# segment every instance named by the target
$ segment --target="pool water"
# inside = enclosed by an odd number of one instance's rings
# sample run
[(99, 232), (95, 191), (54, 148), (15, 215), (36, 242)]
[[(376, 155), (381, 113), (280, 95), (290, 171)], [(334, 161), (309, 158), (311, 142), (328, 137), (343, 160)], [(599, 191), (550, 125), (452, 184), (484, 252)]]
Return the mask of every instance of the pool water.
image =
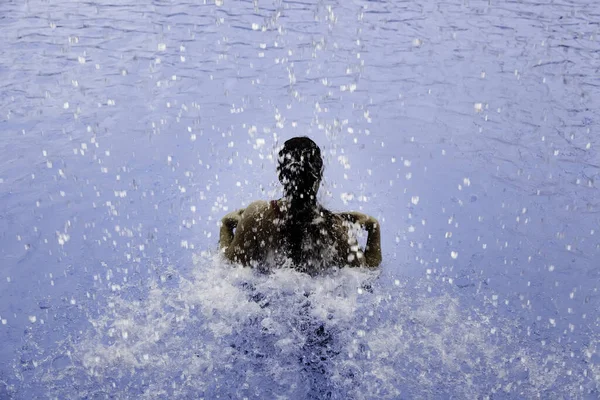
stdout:
[[(0, 27), (4, 38), (0, 58), (0, 365), (0, 398), (150, 398), (327, 398), (338, 399), (485, 398), (599, 398), (600, 386), (600, 3), (591, 0), (487, 1), (216, 1), (20, 2), (8, 0), (0, 3)], [(325, 156), (325, 176), (319, 200), (332, 211), (358, 209), (380, 219), (384, 262), (378, 272), (342, 269), (314, 278), (285, 269), (266, 275), (224, 263), (216, 250), (221, 216), (256, 199), (276, 199), (281, 193), (276, 177), (274, 153), (284, 140), (306, 134), (318, 142)]]

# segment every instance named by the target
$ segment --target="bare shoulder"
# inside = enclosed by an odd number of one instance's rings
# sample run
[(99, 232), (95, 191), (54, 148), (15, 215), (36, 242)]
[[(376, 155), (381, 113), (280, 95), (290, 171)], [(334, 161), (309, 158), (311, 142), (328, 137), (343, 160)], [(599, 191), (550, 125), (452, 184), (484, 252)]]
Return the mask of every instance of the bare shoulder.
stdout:
[(273, 229), (270, 229), (272, 218), (272, 213), (269, 202), (260, 200), (251, 203), (243, 210), (232, 241), (230, 246), (226, 249), (225, 254), (228, 259), (247, 265), (254, 261), (261, 259), (261, 248), (260, 244), (265, 241), (265, 236)]
[(246, 210), (254, 211), (258, 211), (262, 209), (268, 208), (269, 204), (267, 201), (263, 200), (258, 200), (251, 202), (246, 208)]
[(331, 218), (332, 227), (343, 232), (346, 232), (348, 223), (347, 219), (344, 218), (342, 214), (338, 213), (332, 213)]
[(243, 222), (245, 220), (247, 221), (252, 220), (257, 221), (255, 220), (260, 220), (268, 216), (270, 210), (270, 206), (269, 202), (263, 200), (259, 200), (251, 203), (247, 206), (243, 213), (241, 217)]
[(241, 216), (240, 223), (238, 226), (238, 232), (241, 233), (246, 232), (250, 229), (253, 237), (258, 231), (272, 230), (276, 217), (275, 213), (269, 201), (258, 200), (253, 202), (248, 205)]

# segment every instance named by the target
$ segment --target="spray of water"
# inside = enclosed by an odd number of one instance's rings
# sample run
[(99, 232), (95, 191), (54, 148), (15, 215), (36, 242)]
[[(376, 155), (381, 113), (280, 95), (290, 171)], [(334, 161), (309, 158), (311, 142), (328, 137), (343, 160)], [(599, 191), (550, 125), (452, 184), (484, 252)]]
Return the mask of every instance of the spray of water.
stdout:
[[(49, 398), (252, 398), (410, 398), (414, 396), (471, 398), (494, 394), (511, 398), (535, 396), (539, 394), (590, 392), (598, 382), (598, 370), (580, 368), (567, 349), (549, 343), (543, 354), (534, 352), (528, 340), (521, 322), (483, 310), (462, 308), (460, 292), (421, 280), (397, 280), (387, 287), (377, 272), (345, 268), (315, 278), (286, 268), (265, 274), (227, 264), (217, 255), (202, 254), (194, 257), (194, 270), (188, 277), (171, 267), (158, 268), (157, 277), (138, 290), (127, 290), (104, 297), (105, 307), (87, 315), (86, 329), (71, 335), (50, 353), (43, 351), (44, 329), (32, 330), (23, 348), (21, 365), (14, 365), (27, 385), (41, 385)], [(35, 393), (36, 386), (16, 386), (19, 394)], [(596, 347), (585, 348), (582, 357), (597, 358)], [(24, 361), (34, 364), (35, 368), (23, 369)], [(26, 374), (33, 374), (35, 379), (24, 379)]]

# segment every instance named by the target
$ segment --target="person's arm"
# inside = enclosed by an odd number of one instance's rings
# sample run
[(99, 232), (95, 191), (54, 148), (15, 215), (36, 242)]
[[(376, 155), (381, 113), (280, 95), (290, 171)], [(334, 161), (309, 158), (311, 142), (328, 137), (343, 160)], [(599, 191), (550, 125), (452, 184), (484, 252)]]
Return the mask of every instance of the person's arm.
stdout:
[(365, 224), (365, 228), (368, 232), (368, 236), (366, 245), (365, 250), (365, 257), (367, 266), (373, 268), (377, 267), (381, 264), (382, 260), (381, 249), (381, 244), (380, 225), (378, 221), (374, 218), (369, 216)]
[(380, 224), (375, 218), (358, 212), (345, 212), (339, 214), (343, 218), (353, 223), (357, 223), (367, 231), (368, 235), (364, 253), (366, 266), (373, 268), (378, 267), (382, 261), (381, 248)]
[(225, 258), (233, 262), (248, 265), (254, 260), (260, 242), (265, 232), (260, 227), (265, 212), (268, 208), (268, 203), (260, 200), (251, 203), (245, 209), (241, 209), (228, 214), (222, 220), (222, 224), (220, 234), (220, 248)]
[(224, 216), (221, 221), (220, 236), (219, 244), (221, 251), (225, 252), (225, 251), (231, 244), (234, 238), (234, 229), (236, 229), (239, 222), (244, 211), (244, 209), (239, 209)]

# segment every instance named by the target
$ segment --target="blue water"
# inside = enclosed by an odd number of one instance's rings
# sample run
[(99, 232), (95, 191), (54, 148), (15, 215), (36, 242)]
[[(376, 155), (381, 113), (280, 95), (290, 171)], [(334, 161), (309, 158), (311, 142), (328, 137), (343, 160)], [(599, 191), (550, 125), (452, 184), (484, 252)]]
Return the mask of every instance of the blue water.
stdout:
[[(245, 1), (219, 0), (202, 4), (181, 1), (91, 2), (33, 0), (0, 4), (0, 232), (0, 398), (150, 398), (333, 398), (337, 399), (486, 398), (599, 398), (600, 390), (600, 3), (590, 0), (540, 1)], [(320, 201), (331, 210), (363, 210), (381, 220), (384, 260), (379, 272), (340, 270), (315, 278), (283, 269), (267, 276), (226, 264), (217, 254), (218, 222), (225, 213), (256, 200), (279, 197), (273, 154), (284, 139), (307, 134), (320, 145), (327, 160)]]

